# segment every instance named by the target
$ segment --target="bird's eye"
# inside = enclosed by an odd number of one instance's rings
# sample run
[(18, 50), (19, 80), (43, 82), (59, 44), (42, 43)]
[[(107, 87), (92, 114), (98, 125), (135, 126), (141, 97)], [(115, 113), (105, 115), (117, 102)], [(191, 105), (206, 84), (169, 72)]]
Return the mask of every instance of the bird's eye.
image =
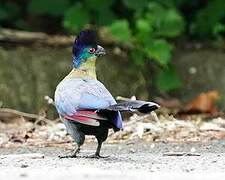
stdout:
[(89, 51), (89, 53), (94, 53), (95, 52), (95, 48), (90, 48)]

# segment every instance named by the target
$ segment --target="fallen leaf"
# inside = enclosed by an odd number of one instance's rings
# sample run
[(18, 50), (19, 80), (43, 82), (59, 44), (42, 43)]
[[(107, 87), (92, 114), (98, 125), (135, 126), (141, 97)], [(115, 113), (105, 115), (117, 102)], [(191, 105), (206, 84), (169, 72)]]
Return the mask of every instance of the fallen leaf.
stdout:
[(200, 94), (196, 97), (185, 107), (183, 112), (192, 114), (197, 113), (214, 113), (218, 112), (218, 110), (216, 106), (216, 101), (220, 100), (219, 99), (219, 95), (218, 91), (214, 90), (204, 93), (202, 93)]

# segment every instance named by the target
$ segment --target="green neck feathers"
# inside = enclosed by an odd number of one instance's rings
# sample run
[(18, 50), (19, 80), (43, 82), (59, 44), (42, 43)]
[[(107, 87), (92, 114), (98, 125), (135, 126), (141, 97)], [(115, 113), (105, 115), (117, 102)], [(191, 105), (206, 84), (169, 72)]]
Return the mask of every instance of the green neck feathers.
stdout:
[(92, 59), (87, 59), (86, 62), (82, 63), (79, 68), (73, 68), (73, 70), (65, 77), (68, 78), (74, 78), (91, 79), (96, 79), (96, 58), (90, 58)]

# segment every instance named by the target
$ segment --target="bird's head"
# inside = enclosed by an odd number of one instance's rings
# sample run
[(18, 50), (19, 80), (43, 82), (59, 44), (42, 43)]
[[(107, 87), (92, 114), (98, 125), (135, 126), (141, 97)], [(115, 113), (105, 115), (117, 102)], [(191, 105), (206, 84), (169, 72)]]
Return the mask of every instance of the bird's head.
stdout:
[(73, 61), (73, 65), (75, 68), (79, 68), (81, 64), (86, 62), (87, 61), (94, 60), (98, 57), (103, 55), (106, 54), (104, 48), (97, 44), (96, 39), (96, 35), (95, 31), (91, 30), (82, 30), (76, 38), (73, 45), (73, 55), (72, 57)]

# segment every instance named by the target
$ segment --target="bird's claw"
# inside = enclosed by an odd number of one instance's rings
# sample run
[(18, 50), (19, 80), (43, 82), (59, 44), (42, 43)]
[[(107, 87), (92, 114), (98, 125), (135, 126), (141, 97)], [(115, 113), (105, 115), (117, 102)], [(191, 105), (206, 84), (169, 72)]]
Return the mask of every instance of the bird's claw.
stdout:
[(98, 154), (93, 154), (95, 155), (87, 156), (87, 158), (93, 158), (97, 159), (104, 158), (108, 158), (110, 156), (102, 156)]

